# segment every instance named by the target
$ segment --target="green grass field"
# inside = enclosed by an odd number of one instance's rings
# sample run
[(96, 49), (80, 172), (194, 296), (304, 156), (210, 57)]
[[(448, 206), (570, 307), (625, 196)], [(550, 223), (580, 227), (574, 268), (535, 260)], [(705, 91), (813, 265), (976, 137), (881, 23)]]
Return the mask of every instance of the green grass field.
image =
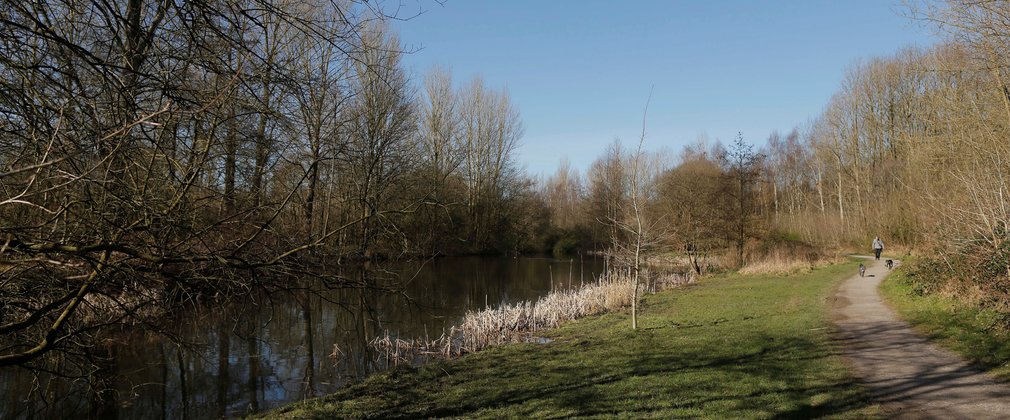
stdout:
[(1010, 380), (1010, 336), (1007, 332), (1004, 317), (992, 310), (982, 310), (970, 306), (951, 298), (932, 295), (922, 296), (915, 294), (903, 268), (899, 268), (880, 286), (881, 293), (884, 298), (914, 329), (945, 347), (961, 355), (979, 367), (1005, 380)]
[(645, 297), (638, 331), (631, 331), (629, 313), (616, 313), (577, 321), (549, 333), (554, 343), (511, 345), (473, 354), (454, 361), (429, 364), (420, 368), (403, 368), (382, 374), (328, 396), (285, 406), (266, 417), (329, 418), (411, 418), (424, 417), (505, 418), (529, 417), (534, 418), (580, 417), (803, 418), (823, 416), (862, 418), (878, 416), (877, 407), (867, 406), (861, 389), (852, 381), (842, 360), (833, 352), (827, 310), (829, 299), (839, 281), (855, 272), (853, 262), (786, 277), (730, 275), (707, 279), (698, 284)]

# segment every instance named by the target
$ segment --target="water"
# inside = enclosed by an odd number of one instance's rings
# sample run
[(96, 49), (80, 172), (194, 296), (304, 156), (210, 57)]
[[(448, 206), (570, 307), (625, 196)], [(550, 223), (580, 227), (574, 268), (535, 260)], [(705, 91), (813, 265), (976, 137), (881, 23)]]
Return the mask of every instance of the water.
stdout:
[(90, 377), (110, 385), (111, 391), (98, 395), (85, 391), (84, 381), (33, 375), (24, 369), (0, 369), (0, 418), (77, 418), (81, 417), (183, 419), (234, 417), (268, 409), (289, 402), (326, 394), (367, 375), (388, 368), (387, 361), (366, 344), (376, 336), (435, 337), (457, 322), (467, 310), (538, 298), (554, 288), (568, 288), (593, 279), (604, 270), (602, 259), (566, 260), (523, 257), (453, 257), (424, 262), (395, 263), (355, 270), (346, 276), (360, 280), (363, 275), (377, 288), (333, 290), (314, 293), (298, 291), (244, 299), (226, 306), (192, 308), (167, 332), (177, 337), (174, 341), (157, 334), (126, 330), (114, 334), (115, 339), (96, 344), (92, 351), (110, 358), (94, 367), (101, 373)]

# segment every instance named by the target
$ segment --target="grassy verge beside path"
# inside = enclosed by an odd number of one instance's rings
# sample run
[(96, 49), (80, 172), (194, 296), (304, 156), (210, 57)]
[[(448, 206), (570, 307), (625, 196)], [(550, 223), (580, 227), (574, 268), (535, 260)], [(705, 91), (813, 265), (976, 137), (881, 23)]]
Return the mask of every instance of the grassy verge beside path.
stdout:
[(914, 292), (905, 267), (900, 267), (880, 285), (881, 295), (898, 313), (902, 319), (912, 325), (915, 330), (944, 347), (959, 354), (979, 367), (1004, 380), (1010, 380), (1010, 336), (1004, 328), (1006, 320), (995, 311), (979, 309), (958, 301), (952, 298), (933, 295), (922, 296)]
[(547, 345), (527, 344), (498, 347), (452, 361), (429, 364), (420, 368), (404, 368), (375, 376), (328, 396), (286, 406), (265, 416), (270, 417), (324, 418), (398, 417), (533, 418), (581, 416), (606, 417), (806, 418), (824, 415), (858, 418), (874, 417), (877, 407), (866, 407), (861, 389), (851, 381), (844, 363), (832, 350), (827, 304), (837, 284), (856, 271), (852, 262), (785, 277), (729, 275), (705, 280), (695, 285), (645, 297), (638, 331), (631, 331), (628, 313), (614, 313), (573, 322), (547, 334), (556, 341)]

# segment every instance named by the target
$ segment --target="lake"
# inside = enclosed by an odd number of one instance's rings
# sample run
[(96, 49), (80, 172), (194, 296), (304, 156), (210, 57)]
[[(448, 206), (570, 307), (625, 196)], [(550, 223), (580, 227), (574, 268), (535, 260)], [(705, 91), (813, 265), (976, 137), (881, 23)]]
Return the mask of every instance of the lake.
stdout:
[[(98, 395), (84, 391), (83, 380), (62, 379), (46, 375), (38, 377), (23, 369), (0, 369), (0, 418), (117, 418), (196, 419), (241, 416), (310, 397), (322, 395), (389, 367), (389, 362), (369, 347), (370, 340), (388, 334), (405, 338), (437, 337), (459, 320), (466, 311), (539, 298), (554, 288), (569, 288), (595, 279), (604, 269), (604, 260), (592, 258), (563, 259), (527, 257), (449, 257), (417, 262), (395, 262), (350, 269), (341, 275), (375, 286), (362, 289), (298, 290), (241, 299), (224, 306), (194, 306), (161, 334), (124, 330), (110, 335), (116, 338), (93, 344), (95, 354), (107, 356), (107, 361), (98, 363), (90, 380), (101, 380), (111, 391)], [(311, 281), (295, 282), (311, 286)]]

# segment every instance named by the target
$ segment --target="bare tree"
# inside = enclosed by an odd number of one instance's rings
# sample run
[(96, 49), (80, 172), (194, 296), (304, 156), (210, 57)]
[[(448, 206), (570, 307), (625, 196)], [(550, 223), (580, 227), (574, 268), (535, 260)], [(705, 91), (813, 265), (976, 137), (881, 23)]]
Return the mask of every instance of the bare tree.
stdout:
[(632, 330), (637, 329), (640, 276), (644, 263), (645, 253), (657, 246), (663, 236), (660, 231), (661, 220), (654, 217), (650, 219), (646, 209), (655, 181), (654, 174), (660, 171), (651, 170), (647, 156), (642, 150), (646, 136), (646, 121), (651, 93), (643, 112), (642, 129), (637, 147), (630, 158), (628, 180), (630, 187), (630, 195), (625, 207), (621, 209), (618, 217), (608, 220), (617, 230), (622, 237), (614, 236), (613, 241), (614, 247), (611, 252), (620, 261), (628, 266), (632, 273), (633, 288), (632, 297)]
[(738, 134), (736, 140), (720, 159), (723, 163), (725, 174), (730, 181), (726, 184), (728, 196), (733, 198), (726, 215), (732, 230), (731, 236), (736, 246), (739, 264), (744, 266), (744, 250), (747, 238), (753, 233), (754, 225), (755, 199), (756, 199), (755, 188), (760, 175), (761, 155), (753, 151), (753, 146), (744, 142), (742, 134)]
[(470, 236), (478, 248), (490, 247), (491, 233), (502, 219), (503, 200), (518, 178), (513, 154), (524, 131), (518, 111), (511, 102), (507, 91), (497, 92), (486, 87), (481, 79), (475, 77), (460, 94), (463, 158), (463, 178), (466, 183), (466, 202), (470, 227)]
[(562, 229), (569, 230), (575, 229), (578, 223), (582, 223), (579, 207), (582, 201), (583, 192), (582, 181), (578, 171), (573, 168), (567, 159), (562, 159), (556, 172), (553, 176), (546, 180), (544, 187), (548, 206), (552, 209), (551, 221), (552, 225)]
[[(303, 250), (315, 248), (361, 220), (323, 229), (309, 240), (291, 240), (279, 223), (298, 208), (293, 205), (306, 180), (315, 181), (314, 162), (295, 172), (290, 183), (268, 186), (278, 154), (266, 137), (291, 133), (293, 91), (305, 68), (295, 66), (291, 40), (302, 37), (329, 44), (336, 63), (357, 37), (358, 26), (369, 18), (356, 17), (354, 3), (330, 3), (326, 13), (290, 3), (261, 1), (175, 2), (132, 0), (126, 3), (64, 2), (10, 4), (0, 16), (0, 120), (0, 220), (0, 254), (4, 268), (0, 270), (0, 332), (0, 366), (18, 365), (42, 368), (65, 359), (47, 357), (55, 348), (72, 358), (108, 325), (133, 324), (157, 331), (162, 314), (198, 296), (232, 296), (266, 284), (253, 273), (289, 272), (297, 267), (286, 263)], [(254, 199), (239, 200), (241, 187), (247, 187)], [(253, 145), (242, 140), (251, 131), (258, 140)], [(83, 365), (74, 375), (88, 376), (90, 370)], [(321, 142), (321, 129), (309, 143)], [(252, 145), (251, 157), (243, 150)]]
[[(308, 167), (303, 169), (308, 173), (304, 205), (307, 240), (311, 241), (326, 229), (322, 225), (319, 209), (328, 210), (325, 206), (318, 206), (321, 187), (321, 173), (324, 165), (331, 164), (345, 152), (346, 142), (342, 132), (344, 106), (352, 97), (344, 92), (348, 81), (348, 57), (342, 55), (340, 48), (328, 40), (344, 36), (350, 23), (335, 19), (322, 23), (319, 29), (324, 36), (320, 38), (306, 38), (299, 48), (298, 64), (301, 68), (299, 84), (294, 91), (299, 111), (293, 124), (305, 150), (305, 159), (301, 159)], [(314, 13), (321, 13), (320, 8), (316, 8)]]
[(615, 140), (606, 150), (603, 156), (599, 158), (590, 166), (587, 176), (589, 184), (589, 190), (587, 200), (588, 212), (595, 225), (604, 227), (604, 232), (597, 232), (594, 236), (594, 243), (613, 246), (615, 238), (619, 237), (618, 228), (610, 221), (620, 219), (620, 209), (625, 208), (629, 194), (629, 190), (624, 150), (619, 140)]
[(463, 159), (462, 148), (460, 144), (461, 107), (460, 100), (454, 89), (452, 82), (452, 77), (448, 70), (440, 68), (432, 68), (424, 78), (424, 97), (425, 101), (421, 103), (419, 114), (419, 134), (424, 156), (431, 166), (437, 180), (442, 181), (451, 174), (457, 171)]
[(354, 196), (362, 222), (359, 229), (358, 244), (360, 255), (369, 258), (373, 255), (379, 234), (389, 227), (386, 219), (378, 216), (391, 207), (385, 207), (395, 198), (401, 180), (410, 167), (415, 149), (412, 143), (415, 125), (412, 92), (408, 85), (406, 76), (400, 66), (400, 48), (398, 39), (383, 26), (376, 25), (363, 30), (361, 39), (363, 54), (353, 65), (355, 89), (357, 93), (348, 106), (347, 128), (349, 139), (349, 169), (351, 176), (347, 179), (354, 184)]

